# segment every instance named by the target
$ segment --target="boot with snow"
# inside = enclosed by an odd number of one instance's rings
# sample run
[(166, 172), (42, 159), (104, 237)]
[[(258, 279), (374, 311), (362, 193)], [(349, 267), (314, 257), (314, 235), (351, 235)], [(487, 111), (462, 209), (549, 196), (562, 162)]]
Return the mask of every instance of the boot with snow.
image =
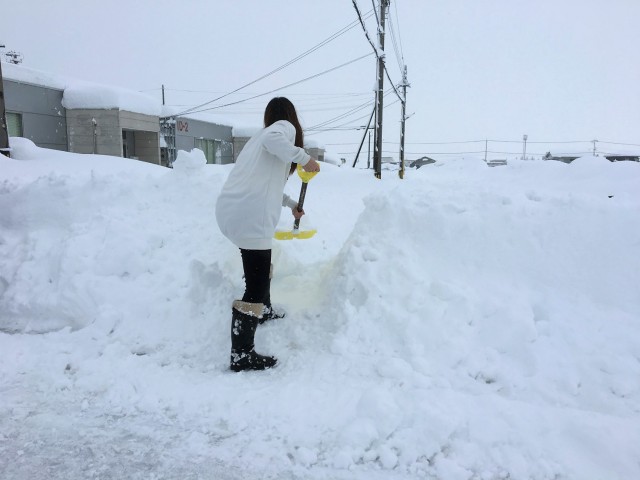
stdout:
[(275, 307), (270, 304), (265, 304), (264, 306), (262, 318), (259, 319), (259, 323), (260, 325), (268, 321), (275, 319), (280, 319), (285, 317), (286, 313), (283, 309)]
[(233, 302), (231, 330), (231, 343), (230, 370), (237, 372), (247, 370), (262, 370), (273, 367), (277, 361), (274, 357), (261, 355), (255, 352), (254, 347), (254, 339), (256, 328), (261, 317), (264, 306), (262, 303), (251, 303), (237, 300)]

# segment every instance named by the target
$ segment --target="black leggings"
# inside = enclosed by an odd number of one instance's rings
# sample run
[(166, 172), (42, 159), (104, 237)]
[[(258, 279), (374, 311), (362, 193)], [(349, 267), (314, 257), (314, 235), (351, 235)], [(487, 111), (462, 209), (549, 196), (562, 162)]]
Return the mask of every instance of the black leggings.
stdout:
[(244, 295), (242, 301), (253, 303), (263, 303), (268, 305), (270, 302), (270, 282), (271, 250), (254, 250), (240, 249), (243, 265), (246, 286)]

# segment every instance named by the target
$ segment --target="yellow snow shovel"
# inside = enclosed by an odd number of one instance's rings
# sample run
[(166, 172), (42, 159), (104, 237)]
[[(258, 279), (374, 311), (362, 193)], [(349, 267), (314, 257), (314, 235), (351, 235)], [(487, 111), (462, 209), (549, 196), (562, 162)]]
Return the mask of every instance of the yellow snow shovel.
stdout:
[[(317, 231), (315, 229), (303, 231), (299, 230), (300, 219), (296, 219), (292, 230), (280, 231), (275, 231), (274, 238), (278, 240), (304, 239), (308, 239), (314, 236)], [(306, 172), (301, 165), (297, 165), (297, 172), (302, 181), (302, 182), (297, 211), (302, 211), (308, 183), (318, 172)]]

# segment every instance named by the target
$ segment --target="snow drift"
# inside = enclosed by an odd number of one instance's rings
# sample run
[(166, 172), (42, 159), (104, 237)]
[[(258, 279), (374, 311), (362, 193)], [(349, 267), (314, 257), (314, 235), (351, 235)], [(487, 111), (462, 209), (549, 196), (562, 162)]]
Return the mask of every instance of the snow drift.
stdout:
[[(0, 159), (0, 346), (4, 360), (0, 365), (0, 470), (9, 478), (122, 474), (128, 478), (160, 477), (241, 478), (259, 474), (266, 478), (629, 479), (640, 476), (640, 291), (639, 164), (586, 159), (569, 165), (553, 162), (523, 162), (491, 169), (473, 160), (439, 163), (413, 171), (401, 182), (390, 172), (379, 182), (367, 171), (325, 166), (308, 188), (304, 220), (320, 231), (312, 240), (276, 243), (272, 299), (288, 307), (288, 318), (258, 329), (257, 351), (278, 356), (279, 368), (263, 373), (231, 374), (228, 370), (230, 304), (243, 289), (239, 253), (217, 230), (213, 214), (216, 197), (231, 166), (204, 165), (199, 151), (181, 152), (174, 170), (111, 157), (53, 153), (22, 142), (14, 159)], [(300, 183), (292, 177), (287, 188), (294, 196)], [(285, 208), (282, 223), (292, 222)]]

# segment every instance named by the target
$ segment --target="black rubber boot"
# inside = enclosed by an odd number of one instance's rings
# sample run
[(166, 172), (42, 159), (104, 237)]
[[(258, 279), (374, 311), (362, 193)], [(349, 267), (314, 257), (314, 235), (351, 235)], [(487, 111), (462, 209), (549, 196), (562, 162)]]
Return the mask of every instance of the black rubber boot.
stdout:
[(236, 300), (233, 305), (232, 313), (231, 332), (231, 343), (230, 370), (237, 372), (247, 370), (263, 370), (273, 367), (277, 361), (274, 357), (261, 355), (255, 352), (254, 347), (254, 339), (256, 328), (261, 317), (264, 306), (263, 304), (245, 302)]
[(259, 319), (259, 324), (262, 324), (268, 321), (275, 319), (280, 319), (285, 317), (287, 313), (282, 310), (278, 310), (273, 308), (271, 304), (265, 304), (263, 312), (262, 318)]
[(262, 316), (259, 320), (259, 324), (261, 325), (266, 322), (275, 319), (280, 319), (285, 317), (286, 313), (281, 310), (274, 310), (271, 303), (270, 292), (270, 288), (271, 280), (273, 276), (273, 263), (270, 267), (269, 281), (267, 290), (266, 295), (263, 301), (264, 306)]

